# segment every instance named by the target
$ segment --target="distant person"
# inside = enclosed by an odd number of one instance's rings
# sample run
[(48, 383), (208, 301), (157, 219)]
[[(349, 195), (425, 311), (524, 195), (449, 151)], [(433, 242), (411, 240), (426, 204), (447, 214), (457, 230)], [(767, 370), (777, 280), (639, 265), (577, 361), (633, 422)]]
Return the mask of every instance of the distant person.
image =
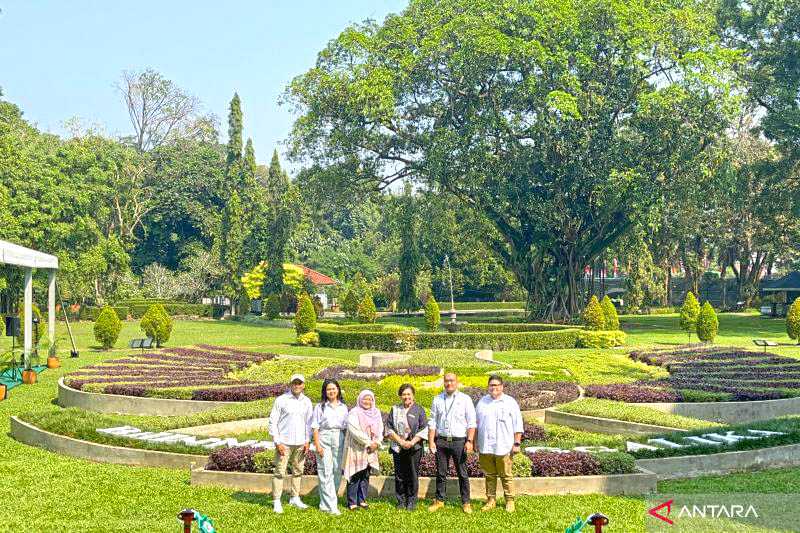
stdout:
[(436, 493), (434, 503), (428, 508), (431, 513), (443, 508), (446, 495), (446, 485), (449, 462), (452, 458), (457, 473), (463, 512), (471, 514), (469, 478), (466, 465), (467, 454), (473, 451), (476, 422), (476, 414), (474, 405), (470, 397), (458, 390), (458, 379), (454, 373), (446, 373), (443, 378), (444, 391), (435, 397), (432, 404), (431, 415), (428, 423), (429, 427), (428, 445), (430, 450), (436, 457)]
[(344, 450), (344, 442), (347, 425), (348, 409), (344, 402), (340, 385), (336, 380), (325, 380), (322, 385), (321, 402), (314, 407), (311, 422), (314, 446), (316, 451), (319, 483), (320, 510), (335, 515), (341, 514), (338, 508), (338, 492), (342, 475), (342, 458)]
[(290, 390), (275, 399), (269, 420), (269, 429), (276, 446), (275, 465), (272, 483), (273, 507), (276, 513), (283, 513), (281, 501), (284, 480), (287, 472), (287, 466), (291, 471), (291, 496), (289, 504), (303, 510), (309, 507), (300, 500), (300, 490), (306, 454), (309, 448), (309, 426), (313, 408), (310, 399), (304, 395), (305, 379), (302, 374), (293, 374), (290, 379)]
[(520, 452), (523, 423), (521, 412), (517, 401), (504, 393), (504, 384), (501, 377), (492, 374), (488, 381), (488, 394), (482, 397), (476, 405), (477, 421), (477, 448), (480, 465), (485, 475), (485, 481), (487, 502), (480, 510), (487, 511), (496, 508), (497, 479), (501, 480), (505, 498), (505, 509), (509, 512), (515, 511), (512, 465), (512, 455)]
[(398, 509), (416, 510), (419, 487), (418, 473), (423, 451), (422, 441), (427, 439), (427, 422), (425, 409), (415, 402), (415, 390), (412, 385), (406, 383), (399, 387), (398, 394), (401, 400), (399, 404), (393, 406), (386, 424), (387, 436), (391, 442), (390, 449), (394, 462), (395, 472), (395, 490)]
[(377, 450), (383, 438), (383, 425), (382, 416), (376, 405), (374, 393), (369, 390), (364, 390), (358, 395), (357, 404), (350, 412), (348, 416), (347, 434), (345, 440), (345, 453), (343, 474), (347, 481), (347, 505), (350, 510), (365, 509), (369, 507), (366, 501), (369, 485), (369, 477), (372, 472), (379, 473), (380, 469)]

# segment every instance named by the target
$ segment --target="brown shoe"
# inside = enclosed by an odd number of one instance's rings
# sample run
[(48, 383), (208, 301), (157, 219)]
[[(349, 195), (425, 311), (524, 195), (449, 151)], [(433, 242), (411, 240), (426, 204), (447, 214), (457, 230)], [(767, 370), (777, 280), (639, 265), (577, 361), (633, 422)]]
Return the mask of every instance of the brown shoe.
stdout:
[(482, 511), (488, 511), (492, 510), (496, 508), (496, 499), (490, 497), (480, 510)]
[(472, 508), (470, 503), (465, 503), (462, 505), (462, 509), (465, 514), (471, 514), (472, 512)]
[(428, 511), (431, 512), (435, 512), (443, 508), (444, 506), (444, 502), (439, 500), (435, 500), (433, 504), (428, 507)]
[(505, 508), (506, 512), (510, 513), (514, 513), (515, 511), (515, 503), (513, 499), (507, 499), (505, 504)]

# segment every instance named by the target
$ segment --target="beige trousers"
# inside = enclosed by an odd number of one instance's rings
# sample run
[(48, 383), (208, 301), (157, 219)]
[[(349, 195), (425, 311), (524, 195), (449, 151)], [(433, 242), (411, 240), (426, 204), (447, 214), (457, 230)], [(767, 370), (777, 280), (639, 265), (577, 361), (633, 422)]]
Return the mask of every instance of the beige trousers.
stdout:
[(283, 482), (287, 475), (287, 467), (291, 472), (291, 497), (299, 497), (305, 460), (304, 448), (303, 444), (298, 446), (286, 446), (286, 454), (282, 456), (276, 450), (274, 464), (275, 465), (272, 482), (272, 492), (274, 501), (280, 499), (283, 491)]
[(502, 456), (487, 454), (479, 454), (479, 463), (485, 475), (486, 495), (488, 500), (496, 498), (498, 477), (501, 481), (506, 500), (513, 499), (515, 495), (513, 486), (512, 459), (510, 454)]

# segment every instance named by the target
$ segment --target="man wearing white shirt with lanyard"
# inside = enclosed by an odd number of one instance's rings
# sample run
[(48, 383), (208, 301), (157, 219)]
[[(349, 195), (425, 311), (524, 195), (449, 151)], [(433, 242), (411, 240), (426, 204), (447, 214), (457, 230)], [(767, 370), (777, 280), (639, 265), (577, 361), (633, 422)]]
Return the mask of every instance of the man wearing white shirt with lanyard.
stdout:
[(476, 406), (477, 424), (477, 449), (481, 467), (485, 474), (487, 502), (481, 510), (488, 511), (496, 508), (497, 479), (500, 478), (504, 491), (506, 512), (515, 511), (512, 466), (512, 456), (520, 451), (523, 423), (521, 412), (517, 401), (504, 393), (504, 385), (501, 377), (492, 374), (488, 381), (489, 394), (483, 396)]
[(310, 436), (309, 427), (313, 409), (310, 399), (304, 395), (305, 379), (302, 374), (293, 374), (290, 379), (290, 390), (275, 399), (269, 419), (269, 429), (276, 446), (275, 465), (272, 483), (273, 505), (275, 513), (283, 513), (281, 501), (284, 479), (287, 473), (287, 467), (291, 469), (291, 497), (288, 504), (304, 510), (308, 506), (302, 502), (299, 495), (306, 454), (309, 448)]
[(457, 472), (463, 512), (471, 513), (469, 477), (466, 466), (467, 454), (472, 452), (476, 427), (476, 412), (471, 398), (458, 390), (458, 379), (454, 373), (446, 373), (443, 379), (445, 391), (434, 398), (429, 419), (429, 450), (436, 455), (437, 472), (436, 481), (436, 495), (434, 503), (429, 507), (429, 511), (434, 512), (444, 507), (449, 460), (452, 458)]

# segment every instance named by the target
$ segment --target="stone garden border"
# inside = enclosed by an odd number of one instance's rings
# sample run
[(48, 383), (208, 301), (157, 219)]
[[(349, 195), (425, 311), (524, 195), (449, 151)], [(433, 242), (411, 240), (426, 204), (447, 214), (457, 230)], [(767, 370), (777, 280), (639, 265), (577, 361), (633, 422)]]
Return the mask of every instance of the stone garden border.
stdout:
[[(787, 467), (800, 465), (800, 443), (781, 446), (704, 455), (668, 457), (636, 460), (636, 465), (640, 472), (635, 474), (562, 477), (517, 478), (518, 493), (530, 495), (561, 494), (643, 494), (656, 491), (656, 481), (662, 479), (683, 478), (765, 468)], [(207, 463), (208, 456), (131, 448), (94, 443), (46, 431), (12, 416), (10, 420), (12, 437), (19, 442), (69, 456), (98, 462), (148, 467), (187, 468), (191, 469), (191, 484), (220, 486), (247, 492), (269, 493), (271, 485), (271, 474), (212, 471), (194, 465)], [(370, 491), (373, 495), (391, 496), (394, 484), (391, 476), (371, 476)], [(432, 497), (435, 490), (435, 479), (420, 477), (420, 497)], [(305, 494), (316, 489), (317, 476), (303, 476), (301, 492)], [(472, 493), (480, 499), (485, 492), (483, 477), (470, 480)], [(457, 479), (448, 479), (448, 491), (457, 492)]]
[(12, 416), (11, 420), (10, 435), (19, 442), (69, 456), (98, 462), (138, 466), (176, 468), (187, 468), (194, 464), (207, 462), (209, 456), (178, 453), (114, 446), (91, 442), (49, 432), (39, 428)]
[(95, 412), (134, 415), (145, 415), (164, 416), (187, 415), (209, 411), (226, 406), (243, 404), (243, 402), (167, 399), (97, 393), (82, 391), (68, 387), (63, 377), (58, 379), (58, 405), (62, 407), (75, 407)]
[(687, 430), (669, 427), (618, 420), (577, 414), (558, 411), (554, 408), (546, 408), (544, 412), (544, 423), (549, 424), (556, 424), (590, 432), (608, 434), (636, 434), (643, 435), (679, 432), (687, 432)]
[(800, 397), (779, 399), (721, 402), (687, 402), (665, 403), (637, 403), (632, 405), (652, 408), (667, 413), (680, 415), (705, 420), (731, 424), (738, 424), (771, 419), (787, 415), (800, 414)]
[[(518, 495), (598, 494), (615, 495), (637, 495), (650, 493), (656, 490), (657, 475), (642, 468), (640, 471), (632, 474), (555, 477), (537, 477), (515, 478), (515, 488)], [(244, 492), (270, 494), (272, 474), (217, 471), (206, 470), (205, 468), (191, 468), (190, 484), (194, 486), (219, 486)], [(370, 476), (369, 496), (389, 497), (394, 495), (394, 478), (390, 476)], [(419, 477), (419, 498), (432, 498), (435, 494), (435, 478)], [(473, 499), (485, 499), (485, 478), (470, 478), (470, 489)], [(303, 476), (301, 487), (301, 494), (306, 494), (316, 491), (318, 482), (317, 476)], [(458, 494), (458, 479), (448, 479), (447, 491), (452, 494)], [(344, 483), (340, 489), (340, 496), (344, 491)]]
[(800, 465), (800, 444), (791, 444), (782, 446), (690, 456), (676, 456), (659, 458), (637, 459), (635, 463), (637, 467), (656, 473), (659, 479), (669, 479), (695, 477), (702, 475), (723, 474), (746, 470), (787, 467)]

